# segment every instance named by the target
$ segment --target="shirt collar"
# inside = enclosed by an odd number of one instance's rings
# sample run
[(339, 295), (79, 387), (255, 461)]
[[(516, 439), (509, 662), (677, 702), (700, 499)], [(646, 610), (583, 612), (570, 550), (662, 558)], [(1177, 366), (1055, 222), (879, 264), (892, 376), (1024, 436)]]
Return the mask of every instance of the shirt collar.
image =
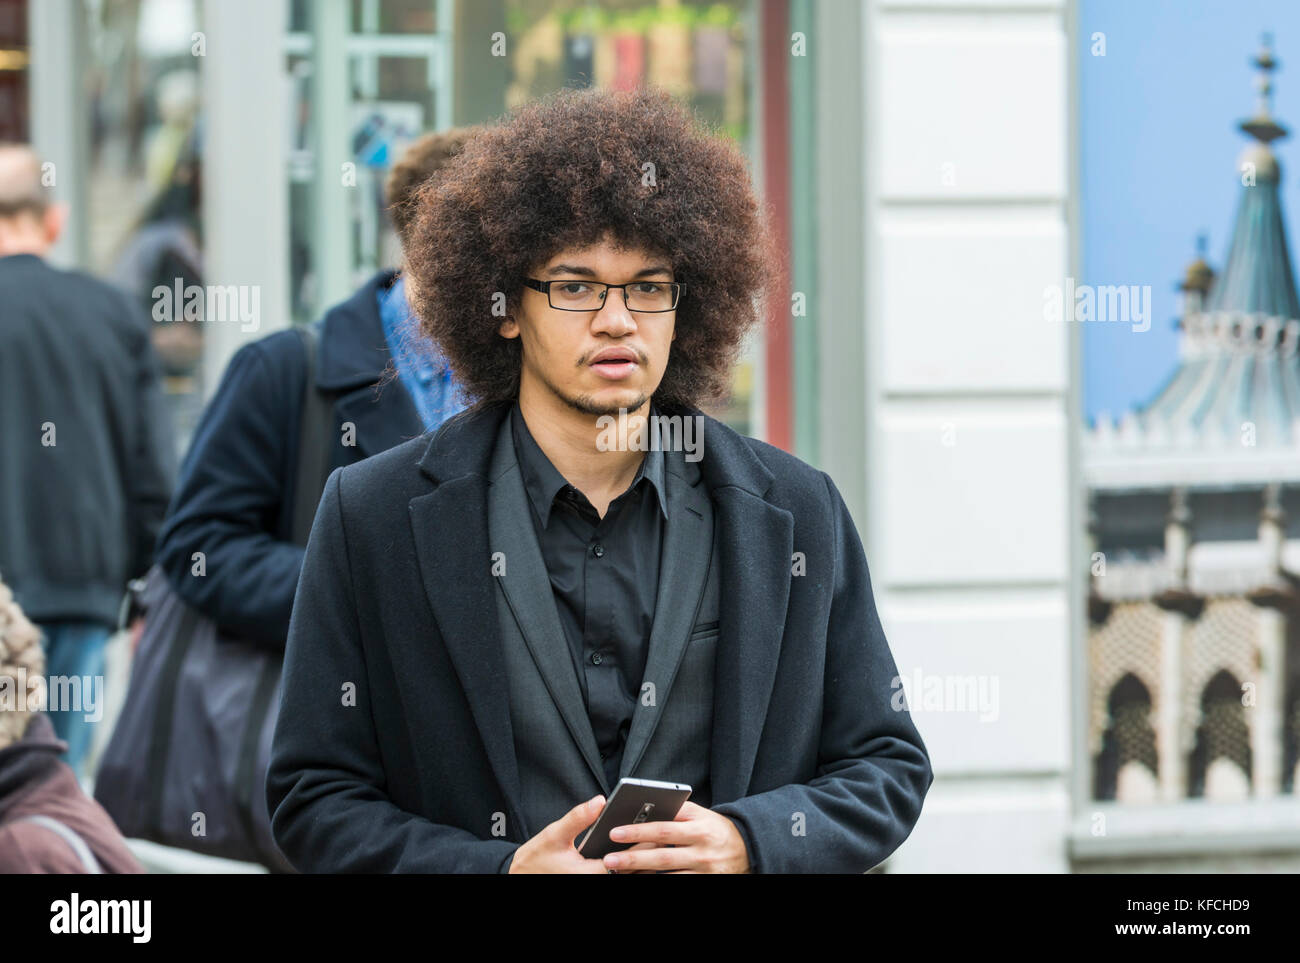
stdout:
[[(550, 513), (556, 497), (571, 485), (554, 466), (531, 435), (516, 399), (511, 411), (511, 431), (517, 459), (527, 494), (544, 529), (548, 524)], [(667, 519), (664, 452), (655, 446), (646, 452), (628, 491), (632, 489), (644, 479), (649, 482), (656, 495), (661, 513)]]

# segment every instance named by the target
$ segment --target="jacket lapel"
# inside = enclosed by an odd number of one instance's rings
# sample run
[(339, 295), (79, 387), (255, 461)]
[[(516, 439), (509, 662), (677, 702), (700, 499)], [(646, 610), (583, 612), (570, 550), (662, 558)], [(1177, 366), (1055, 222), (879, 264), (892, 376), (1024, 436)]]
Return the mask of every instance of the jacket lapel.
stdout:
[(678, 451), (664, 452), (668, 508), (654, 616), (646, 662), (644, 681), (654, 684), (654, 703), (646, 706), (644, 692), (639, 694), (621, 763), (620, 777), (630, 775), (646, 750), (666, 706), (679, 664), (684, 654), (706, 584), (713, 536), (713, 512), (697, 466), (686, 461)]
[(501, 564), (496, 580), (503, 590), (522, 635), (568, 730), (606, 795), (611, 791), (605, 776), (593, 728), (585, 706), (572, 654), (558, 617), (554, 595), (536, 536), (506, 419), (499, 432), (490, 474), (491, 482), (488, 494), (489, 543), (492, 557)]
[(789, 597), (793, 548), (793, 515), (764, 499), (774, 477), (742, 437), (716, 420), (705, 417), (702, 473), (712, 497), (716, 521), (714, 551), (718, 553), (721, 582), (715, 676), (714, 719), (711, 749), (711, 788), (713, 805), (746, 796), (774, 683), (784, 632)]
[(456, 671), (492, 768), (510, 808), (511, 825), (525, 827), (523, 814), (517, 807), (521, 792), (508, 703), (508, 683), (501, 671), (505, 656), (495, 606), (487, 517), (487, 456), (502, 410), (494, 405), (467, 411), (444, 424), (420, 461), (420, 469), (438, 484), (430, 494), (414, 497), (409, 504), (414, 542), (425, 593)]
[(711, 754), (713, 803), (732, 801), (746, 795), (774, 683), (789, 599), (791, 560), (793, 552), (793, 515), (740, 490), (722, 491), (715, 503), (718, 519), (717, 545), (722, 583), (719, 605), (719, 635), (716, 659), (714, 727)]

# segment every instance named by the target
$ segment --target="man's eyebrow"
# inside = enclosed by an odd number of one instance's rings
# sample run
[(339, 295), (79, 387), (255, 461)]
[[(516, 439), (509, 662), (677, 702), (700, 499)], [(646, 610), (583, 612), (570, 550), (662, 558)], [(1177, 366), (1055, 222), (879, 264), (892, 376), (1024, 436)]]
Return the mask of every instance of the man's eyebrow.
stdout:
[[(591, 268), (579, 265), (558, 264), (548, 269), (545, 273), (553, 277), (563, 275), (588, 277), (595, 278), (595, 273)], [(633, 277), (640, 278), (660, 274), (672, 274), (672, 270), (669, 266), (656, 265), (639, 270)]]

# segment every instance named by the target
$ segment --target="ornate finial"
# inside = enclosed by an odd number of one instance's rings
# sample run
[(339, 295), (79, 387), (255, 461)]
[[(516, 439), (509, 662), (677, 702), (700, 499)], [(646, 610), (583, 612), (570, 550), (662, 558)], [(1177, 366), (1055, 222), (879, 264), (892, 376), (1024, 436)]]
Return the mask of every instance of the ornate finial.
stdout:
[(1286, 128), (1274, 121), (1271, 115), (1271, 99), (1273, 90), (1272, 73), (1279, 65), (1272, 52), (1272, 34), (1266, 31), (1262, 36), (1261, 49), (1251, 61), (1260, 72), (1256, 84), (1259, 94), (1259, 101), (1256, 115), (1240, 124), (1240, 129), (1265, 145), (1288, 134)]
[(1253, 62), (1258, 68), (1269, 72), (1275, 68), (1277, 63), (1272, 54), (1273, 35), (1271, 31), (1264, 31), (1261, 36), (1261, 50), (1256, 56)]
[(1197, 237), (1196, 247), (1197, 257), (1188, 267), (1183, 281), (1179, 286), (1179, 290), (1186, 291), (1196, 291), (1202, 294), (1208, 293), (1215, 276), (1214, 272), (1205, 259), (1207, 247), (1207, 235), (1202, 231)]

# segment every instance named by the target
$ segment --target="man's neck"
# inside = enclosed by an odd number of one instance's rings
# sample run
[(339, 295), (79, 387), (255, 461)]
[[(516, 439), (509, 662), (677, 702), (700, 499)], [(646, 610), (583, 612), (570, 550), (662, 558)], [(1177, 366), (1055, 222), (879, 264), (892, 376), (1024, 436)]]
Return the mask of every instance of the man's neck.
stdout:
[(51, 245), (49, 238), (45, 232), (27, 222), (10, 221), (0, 221), (0, 257), (22, 254), (29, 254), (43, 258), (47, 255)]
[(0, 257), (4, 257), (25, 254), (44, 258), (48, 252), (48, 245), (41, 243), (29, 243), (20, 241), (10, 242), (0, 237)]
[[(619, 450), (616, 446), (602, 451), (597, 441), (602, 435), (602, 425), (597, 421), (601, 416), (587, 414), (576, 410), (546, 390), (530, 391), (528, 385), (521, 385), (519, 405), (530, 434), (555, 468), (567, 481), (584, 494), (602, 517), (611, 501), (625, 491), (634, 479), (646, 452), (633, 449)], [(629, 420), (635, 415), (649, 415), (650, 405), (648, 400), (638, 411), (627, 413)]]

